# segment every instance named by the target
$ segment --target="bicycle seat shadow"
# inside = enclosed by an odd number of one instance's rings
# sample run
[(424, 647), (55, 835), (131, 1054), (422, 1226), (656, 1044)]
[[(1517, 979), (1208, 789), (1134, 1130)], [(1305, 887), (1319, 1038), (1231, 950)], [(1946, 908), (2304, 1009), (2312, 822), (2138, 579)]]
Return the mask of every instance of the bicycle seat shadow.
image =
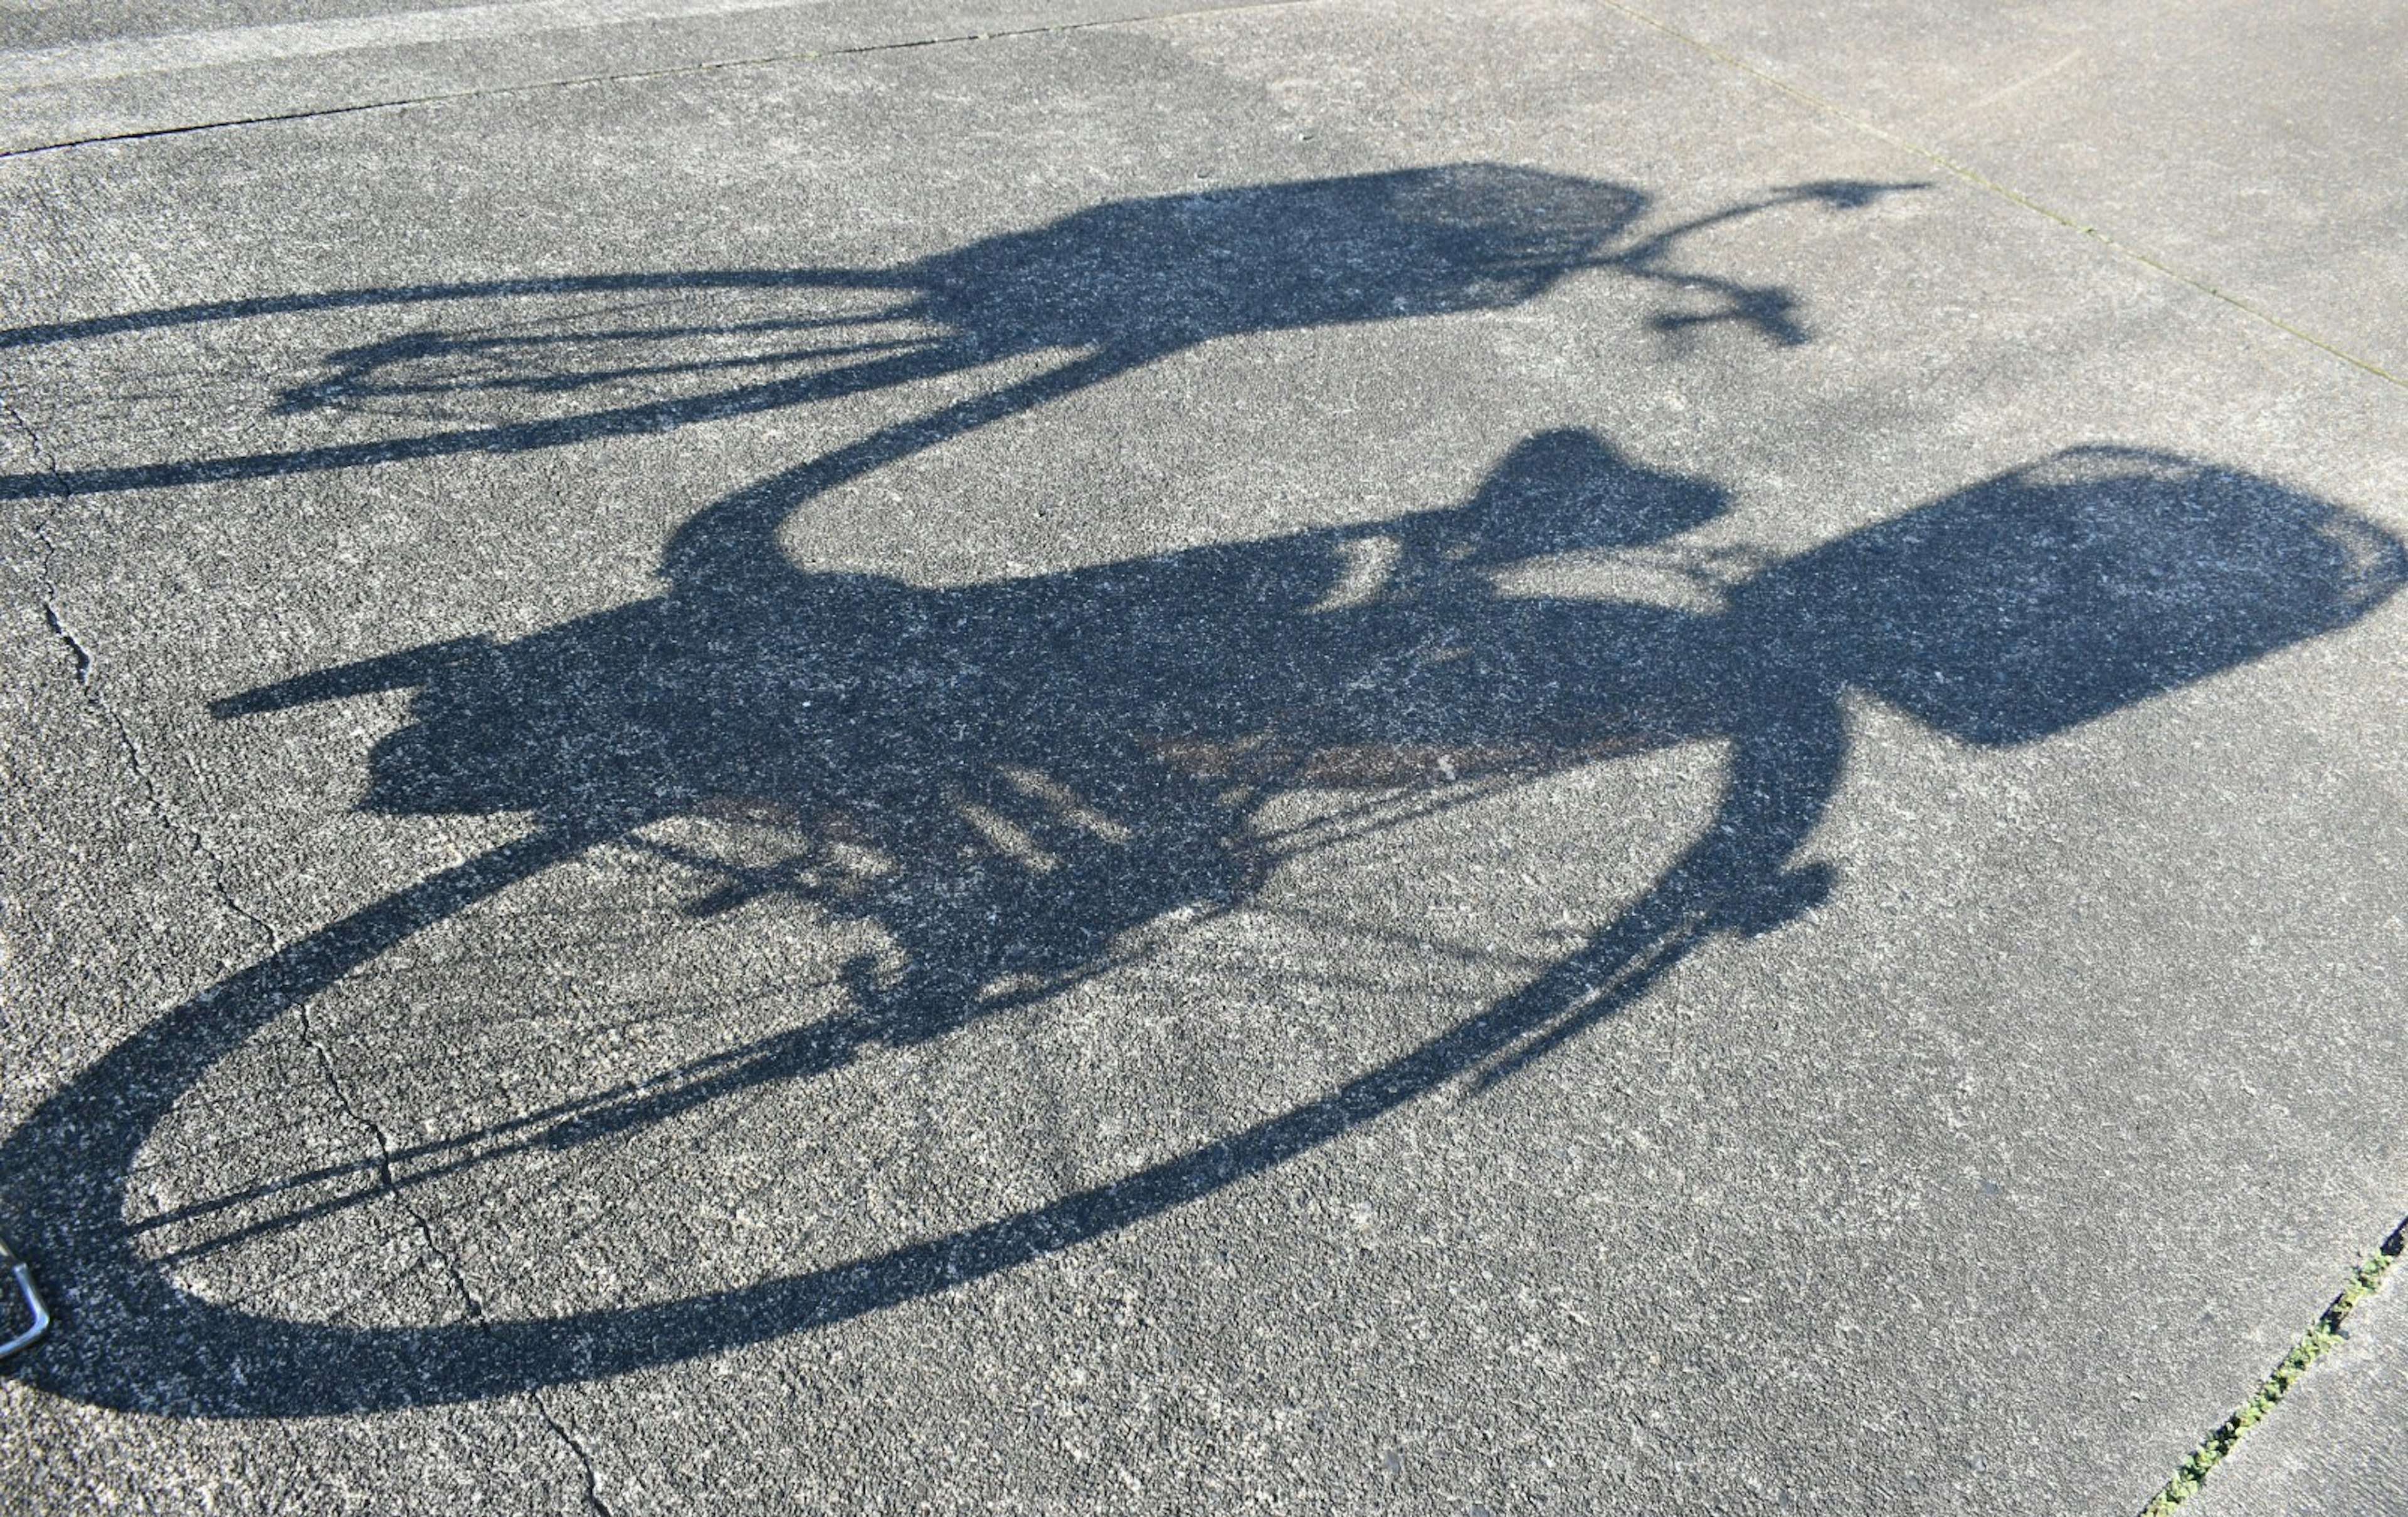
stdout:
[[(1596, 434), (1558, 430), (1521, 440), (1463, 501), (1395, 518), (947, 590), (797, 568), (778, 551), (778, 527), (831, 487), (1212, 335), (1526, 299), (1637, 205), (1552, 179), (1418, 171), (1233, 203), (1141, 202), (926, 262), (905, 281), (930, 324), (961, 335), (860, 362), (853, 388), (953, 371), (997, 346), (1072, 356), (808, 462), (706, 507), (667, 545), (663, 594), (512, 639), (460, 638), (295, 677), (219, 701), (217, 716), (242, 720), (375, 691), (409, 691), (406, 720), (373, 748), (360, 806), (374, 813), (522, 816), (525, 836), (399, 888), (234, 972), (102, 1055), (0, 1144), (0, 1189), (15, 1239), (66, 1285), (73, 1319), (19, 1370), (69, 1395), (188, 1415), (294, 1415), (466, 1400), (666, 1363), (878, 1311), (1126, 1227), (1273, 1168), (1464, 1076), (1494, 1081), (1627, 1006), (1686, 957), (1728, 934), (1773, 932), (1844, 885), (1808, 851), (1849, 760), (1843, 700), (1859, 692), (1973, 744), (2031, 743), (2353, 623), (2408, 580), (2401, 544), (2352, 511), (2237, 470), (2132, 449), (2079, 449), (1997, 476), (1784, 561), (1706, 552), (1691, 536), (1732, 508), (1717, 482), (1653, 467)], [(385, 1325), (300, 1317), (186, 1288), (174, 1261), (208, 1248), (285, 1247), (308, 1226), (501, 1164), (574, 1164), (604, 1137), (660, 1132), (746, 1092), (833, 1085), (870, 1055), (978, 1033), (1110, 967), (1133, 931), (1242, 908), (1285, 862), (1259, 818), (1299, 791), (1442, 794), (1701, 742), (1721, 745), (1722, 788), (1659, 876), (1523, 985), (1288, 1106), (1037, 1200), (1002, 1196), (980, 1218), (661, 1297)], [(433, 1136), (136, 1216), (130, 1203), (162, 1124), (261, 1032), (370, 972), (404, 945), (609, 849), (673, 861), (691, 921), (792, 921), (865, 947), (810, 1014), (616, 1083), (544, 1097), (497, 1078), (491, 1100), (432, 1114)], [(1582, 560), (1644, 562), (1695, 592), (1677, 605), (1528, 588), (1521, 570)], [(1109, 252), (1219, 215), (1250, 230), (1156, 263)], [(733, 816), (781, 839), (774, 856), (709, 852), (685, 823)], [(565, 438), (531, 424), (446, 433), (508, 449)], [(849, 393), (824, 379), (746, 392), (745, 406)], [(1781, 341), (1779, 301), (1732, 299), (1732, 315)], [(1592, 260), (1656, 278), (1661, 239)], [(466, 954), (462, 973), (504, 980), (526, 971)], [(1427, 226), (1413, 218), (1469, 185), (1480, 193)], [(382, 358), (357, 367), (356, 389), (397, 372)], [(627, 365), (563, 369), (567, 390)]]
[[(880, 923), (889, 949), (846, 988), (849, 1011), (630, 1086), (399, 1153), (394, 1186), (530, 1152), (562, 1156), (767, 1084), (818, 1076), (875, 1045), (922, 1042), (1036, 998), (1108, 959), (1116, 931), (1182, 903), (1242, 901), (1279, 862), (1247, 835), (1250, 809), (1286, 785), (1444, 788), (1474, 774), (1523, 778), (1667, 743), (1724, 741), (1728, 773), (1713, 817), (1644, 895), (1516, 992), (1311, 1100), (1094, 1187), (838, 1265), (620, 1309), (402, 1329), (285, 1320), (186, 1295), (136, 1252), (115, 1206), (50, 1208), (44, 1244), (149, 1321), (97, 1357), (54, 1342), (27, 1372), (92, 1398), (252, 1416), (464, 1398), (656, 1364), (882, 1309), (1121, 1228), (1286, 1162), (1458, 1077), (1492, 1081), (1613, 1013), (1720, 934), (1772, 930), (1838, 885), (1802, 852), (1846, 766), (1842, 697), (1860, 689), (1971, 743), (2029, 743), (2357, 621), (2408, 580), (2408, 551), (2364, 518), (2249, 475), (2130, 449), (2081, 449), (2001, 475), (1797, 557), (1738, 573), (1704, 566), (1721, 599), (1712, 610), (1504, 593), (1500, 570), (1565, 553), (1662, 552), (1728, 505), (1713, 484), (1644, 468), (1592, 436), (1551, 433), (1523, 444), (1465, 505), (1358, 526), (948, 592), (788, 569), (784, 599), (717, 606), (697, 587), (531, 636), (302, 678), (230, 701), (229, 716), (332, 696), (408, 675), (422, 683), (411, 723), (378, 750), (367, 804), (391, 809), (525, 807), (546, 819), (537, 832), (334, 924), (123, 1045), (9, 1139), (10, 1176), (55, 1173), (59, 1141), (98, 1167), (106, 1195), (166, 1106), (250, 1030), (416, 932), (611, 837), (727, 799), (828, 849), (778, 871), (726, 867), (698, 913), (774, 894)], [(322, 1213), (329, 1173), (311, 1177), (294, 1219)], [(846, 875), (834, 850), (882, 854), (884, 867)], [(239, 1386), (206, 1370), (230, 1353), (249, 1367)], [(129, 1120), (129, 1089), (153, 1102)]]

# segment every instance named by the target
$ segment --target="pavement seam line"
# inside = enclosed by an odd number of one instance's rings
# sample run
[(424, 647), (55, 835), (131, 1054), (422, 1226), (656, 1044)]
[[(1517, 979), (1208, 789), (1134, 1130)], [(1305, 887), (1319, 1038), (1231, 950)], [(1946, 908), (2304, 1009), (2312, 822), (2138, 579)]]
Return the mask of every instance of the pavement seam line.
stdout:
[(2408, 1218), (2403, 1219), (2373, 1253), (2355, 1267), (2340, 1293), (2251, 1395), (2188, 1455), (2165, 1484), (2141, 1510), (2138, 1517), (2169, 1517), (2202, 1487), (2213, 1470), (2236, 1447), (2246, 1433), (2272, 1411), (2315, 1363), (2346, 1338), (2346, 1323), (2357, 1307), (2379, 1289), (2408, 1246)]
[(2178, 267), (2116, 236), (1998, 180), (1941, 151), (1891, 130), (1621, 0), (1591, 0), (1597, 6), (1622, 14), (1681, 43), (1711, 60), (1739, 71), (1813, 108), (1899, 150), (1914, 155), (1967, 183), (2047, 219), (2161, 275), (2233, 308), (2359, 370), (2400, 388), (2408, 389), (2408, 378), (2314, 334), (2250, 300)]
[(768, 65), (1169, 21), (1226, 14), (1312, 6), (1322, 0), (1240, 0), (1232, 4), (1088, 21), (1079, 21), (984, 32), (967, 32), (894, 41), (713, 60), (653, 68), (607, 72), (438, 93), (424, 95), (266, 113), (261, 115), (93, 136), (0, 150), (0, 160), (32, 156), (100, 144), (146, 140), (248, 126), (387, 110), (580, 86), (645, 80)]

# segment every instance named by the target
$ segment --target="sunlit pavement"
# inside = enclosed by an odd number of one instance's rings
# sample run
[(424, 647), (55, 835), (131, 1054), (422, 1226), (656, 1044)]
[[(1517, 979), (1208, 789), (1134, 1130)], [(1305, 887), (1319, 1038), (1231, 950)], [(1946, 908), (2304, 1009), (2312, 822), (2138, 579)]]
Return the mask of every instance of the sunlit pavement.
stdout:
[[(410, 11), (251, 0), (237, 7), (9, 9), (0, 28), (0, 509), (7, 521), (7, 952), (0, 1226), (57, 1313), (1, 1380), (0, 1506), (22, 1510), (1716, 1512), (2139, 1513), (2246, 1406), (2408, 1212), (2408, 174), (2397, 150), (2408, 18), (2267, 7), (1487, 5), (779, 4), (774, 0), (526, 0)], [(2201, 1514), (2407, 1508), (2397, 1279), (2187, 1497)]]

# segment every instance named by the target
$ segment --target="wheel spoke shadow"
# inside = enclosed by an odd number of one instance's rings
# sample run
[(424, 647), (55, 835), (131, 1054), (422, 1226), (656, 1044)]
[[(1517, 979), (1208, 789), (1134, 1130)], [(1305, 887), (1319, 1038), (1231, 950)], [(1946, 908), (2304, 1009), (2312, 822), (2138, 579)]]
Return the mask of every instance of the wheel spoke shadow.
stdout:
[[(951, 590), (794, 568), (774, 549), (779, 525), (843, 482), (1198, 344), (1234, 334), (1520, 305), (1577, 272), (1668, 279), (1681, 238), (1721, 221), (1805, 203), (1848, 209), (1895, 187), (1811, 185), (1640, 237), (1643, 196), (1621, 187), (1476, 166), (1116, 205), (893, 271), (793, 272), (755, 283), (886, 292), (876, 322), (912, 321), (938, 335), (890, 349), (849, 338), (815, 348), (835, 368), (693, 397), (428, 435), (419, 453), (524, 451), (624, 427), (865, 394), (1014, 354), (1069, 356), (737, 492), (696, 515), (668, 547), (664, 594), (512, 639), (460, 638), (297, 677), (218, 702), (229, 722), (384, 691), (410, 691), (409, 721), (373, 750), (362, 809), (391, 815), (523, 813), (530, 835), (395, 892), (221, 981), (109, 1051), (0, 1145), (8, 1228), (63, 1281), (74, 1322), (18, 1372), (83, 1399), (199, 1416), (297, 1415), (462, 1400), (674, 1361), (876, 1311), (1126, 1227), (1279, 1166), (1452, 1082), (1487, 1090), (1626, 1008), (1717, 939), (1777, 931), (1843, 885), (1807, 848), (1848, 763), (1842, 698), (1862, 692), (1965, 742), (2028, 743), (2355, 623), (2408, 578), (2402, 545), (2352, 512), (2235, 470), (2130, 449), (2073, 449), (1798, 555), (1692, 565), (1705, 608), (1509, 593), (1515, 571), (1576, 555), (1677, 564), (1679, 539), (1728, 509), (1720, 485), (1648, 467), (1589, 432), (1525, 437), (1466, 501), (1390, 520)], [(1320, 832), (1284, 839), (1261, 821), (1268, 802), (1308, 788), (1369, 796), (1329, 837), (1617, 757), (1693, 743), (1725, 744), (1728, 768), (1713, 817), (1635, 903), (1520, 988), (1316, 1095), (1099, 1185), (848, 1262), (668, 1300), (528, 1319), (374, 1329), (279, 1319), (186, 1293), (144, 1233), (348, 1184), (206, 1240), (220, 1249), (532, 1152), (578, 1152), (770, 1086), (824, 1078), (868, 1052), (930, 1044), (1111, 969), (1142, 928), (1242, 909)], [(604, 849), (652, 856), (711, 881), (684, 904), (695, 920), (781, 908), (874, 927), (887, 947), (839, 966), (843, 1011), (587, 1094), (128, 1223), (125, 1201), (144, 1147), (175, 1104), (261, 1030), (423, 933)], [(443, 335), (347, 348), (294, 408), (441, 386), (581, 394), (645, 373), (610, 325), (577, 334)], [(358, 461), (342, 449), (61, 475), (71, 490), (151, 488)], [(1711, 279), (1712, 315), (1780, 345), (1806, 339), (1788, 294)], [(694, 817), (731, 818), (785, 839), (772, 863), (710, 854), (674, 835)], [(126, 317), (122, 328), (258, 315), (256, 303)], [(841, 327), (801, 315), (740, 335), (789, 342)], [(20, 344), (107, 334), (90, 322), (0, 335)], [(622, 295), (656, 287), (634, 276), (580, 291)], [(356, 305), (423, 305), (423, 290)]]

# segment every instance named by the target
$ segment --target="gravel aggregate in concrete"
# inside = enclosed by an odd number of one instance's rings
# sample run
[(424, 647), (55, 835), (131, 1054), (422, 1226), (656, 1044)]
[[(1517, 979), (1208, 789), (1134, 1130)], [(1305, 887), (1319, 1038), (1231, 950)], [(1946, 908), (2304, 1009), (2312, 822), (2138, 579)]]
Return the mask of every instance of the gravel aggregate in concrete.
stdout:
[(1446, 12), (1368, 3), (1257, 8), (468, 97), (0, 159), (0, 275), (9, 944), (0, 1222), (61, 1306), (54, 1338), (7, 1368), (0, 1492), (27, 1509), (1555, 1511), (2131, 1512), (2263, 1374), (2408, 1193), (2396, 1112), (2408, 891), (2407, 415), (2399, 385), (1606, 7), (1513, 1)]

